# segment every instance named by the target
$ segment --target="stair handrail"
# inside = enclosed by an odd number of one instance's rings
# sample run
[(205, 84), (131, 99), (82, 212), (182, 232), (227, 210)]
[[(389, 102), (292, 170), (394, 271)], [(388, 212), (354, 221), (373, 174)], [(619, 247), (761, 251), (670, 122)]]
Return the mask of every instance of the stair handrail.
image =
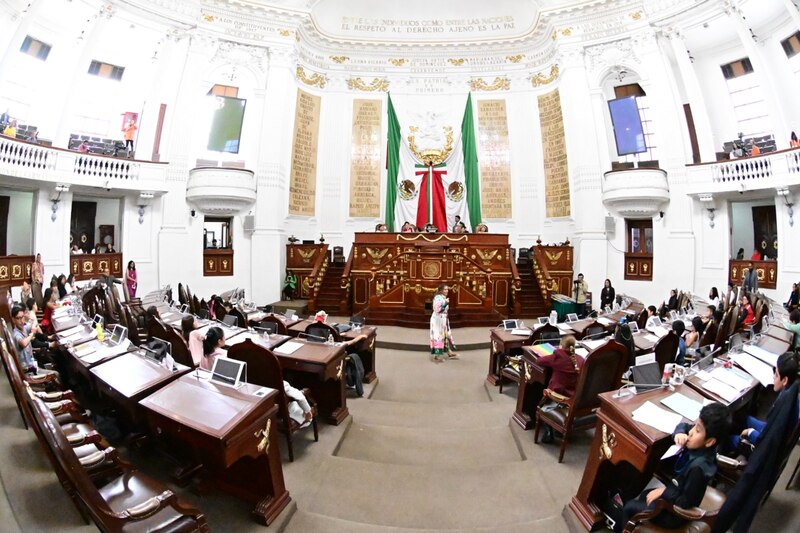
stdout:
[(328, 251), (329, 247), (328, 244), (321, 244), (320, 249), (321, 253), (317, 254), (315, 261), (310, 274), (303, 279), (304, 284), (308, 294), (308, 307), (310, 311), (316, 311), (316, 298), (329, 263)]
[(512, 315), (518, 316), (521, 311), (521, 304), (516, 295), (522, 288), (522, 281), (517, 268), (516, 259), (513, 255), (509, 259), (509, 261), (512, 279), (511, 289)]
[(344, 269), (342, 273), (340, 288), (345, 290), (342, 301), (340, 303), (340, 309), (347, 309), (349, 314), (353, 311), (350, 303), (351, 283), (350, 275), (351, 273), (354, 255), (354, 247), (351, 247)]
[(558, 282), (552, 278), (548, 268), (543, 246), (539, 244), (530, 248), (534, 260), (532, 262), (533, 273), (538, 283), (540, 291), (545, 302), (549, 302), (553, 291), (558, 289)]

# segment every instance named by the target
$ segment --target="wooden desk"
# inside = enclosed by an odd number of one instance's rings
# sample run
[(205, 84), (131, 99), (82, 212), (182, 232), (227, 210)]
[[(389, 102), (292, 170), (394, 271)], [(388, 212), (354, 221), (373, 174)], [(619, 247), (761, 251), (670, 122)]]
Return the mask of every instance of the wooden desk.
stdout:
[(218, 323), (211, 322), (197, 329), (196, 331), (200, 331), (204, 336), (210, 328), (215, 326), (220, 328), (227, 343), (228, 339), (234, 337), (243, 333), (247, 332), (248, 330), (244, 328), (234, 327), (225, 327)]
[(267, 337), (259, 333), (253, 333), (248, 331), (226, 340), (225, 349), (227, 349), (248, 339), (257, 344), (267, 349), (271, 350), (288, 340), (292, 337), (285, 335), (274, 334)]
[(52, 322), (55, 332), (60, 332), (78, 325), (80, 322), (80, 317), (77, 313), (73, 316), (66, 315), (52, 318)]
[(541, 394), (533, 394), (536, 390), (543, 391), (550, 379), (551, 369), (538, 364), (539, 355), (534, 350), (533, 346), (522, 346), (522, 363), (516, 405), (512, 420), (525, 430), (533, 428), (535, 424), (535, 414), (538, 404), (541, 399)]
[[(600, 393), (601, 408), (596, 412), (598, 417), (593, 441), (582, 479), (577, 492), (572, 498), (567, 507), (587, 530), (592, 530), (604, 523), (605, 519), (597, 503), (601, 498), (606, 498), (610, 488), (629, 488), (630, 492), (623, 494), (624, 499), (635, 497), (648, 483), (661, 457), (672, 444), (671, 435), (632, 420), (632, 412), (649, 400), (658, 405), (661, 399), (674, 393), (666, 389), (657, 389), (653, 391), (622, 398), (614, 398), (615, 392)], [(692, 399), (702, 402), (704, 397), (684, 384), (676, 390)]]
[[(265, 525), (270, 525), (291, 499), (285, 487), (277, 438), (275, 391), (271, 390), (263, 397), (253, 395), (260, 387), (247, 384), (238, 389), (221, 386), (196, 377), (193, 373), (181, 377), (139, 402), (145, 408), (145, 416), (153, 433), (179, 450), (182, 456), (190, 455), (202, 465), (203, 473), (225, 490), (244, 500), (255, 503), (252, 513), (255, 519)], [(266, 427), (268, 435), (265, 441), (261, 433)]]
[(304, 345), (290, 354), (282, 354), (278, 349), (272, 352), (278, 357), (286, 379), (296, 387), (300, 389), (307, 387), (311, 389), (312, 393), (318, 404), (318, 409), (323, 418), (329, 423), (336, 425), (340, 424), (349, 414), (346, 401), (345, 381), (343, 377), (344, 358), (346, 354), (344, 347), (339, 343), (331, 345), (325, 343), (311, 342), (298, 338), (291, 341)]
[[(371, 383), (377, 379), (376, 369), (375, 371), (376, 352), (377, 326), (364, 326), (359, 329), (352, 329), (343, 333), (339, 333), (339, 339), (343, 341), (353, 340), (360, 335), (366, 335), (367, 338), (356, 346), (355, 352), (360, 358), (364, 367), (364, 374), (363, 383)], [(309, 318), (297, 322), (288, 329), (290, 335), (294, 337), (298, 337), (300, 333), (304, 333), (307, 327), (314, 322), (313, 318)], [(330, 324), (335, 328), (336, 324)]]
[(503, 356), (510, 355), (518, 355), (522, 353), (522, 347), (532, 344), (533, 340), (533, 330), (529, 336), (513, 335), (510, 330), (505, 330), (502, 328), (491, 328), (490, 333), (489, 366), (486, 381), (491, 385), (495, 386), (499, 384), (501, 370), (500, 365)]
[(176, 329), (180, 330), (181, 326), (181, 321), (185, 315), (181, 313), (177, 310), (173, 308), (168, 308), (163, 311), (159, 311), (159, 316), (161, 320), (164, 324), (172, 327)]
[[(692, 376), (684, 381), (687, 385), (704, 396), (712, 400), (728, 405), (732, 413), (734, 414), (746, 408), (755, 397), (760, 385), (759, 381), (743, 370), (735, 366), (737, 374), (749, 378), (750, 382), (748, 387), (739, 393), (733, 401), (729, 401), (702, 387), (704, 382), (696, 375)], [(710, 368), (706, 371), (711, 372), (715, 368)]]
[(90, 371), (95, 378), (96, 388), (99, 392), (121, 407), (126, 414), (129, 421), (138, 427), (144, 424), (139, 401), (164, 386), (190, 371), (189, 367), (175, 363), (176, 370), (169, 370), (162, 365), (148, 359), (137, 353), (129, 352), (92, 367)]
[[(659, 340), (657, 336), (645, 330), (641, 330), (636, 333), (633, 336), (634, 345), (638, 354), (640, 355), (651, 352), (654, 350), (655, 345)], [(656, 337), (656, 341), (652, 339)]]

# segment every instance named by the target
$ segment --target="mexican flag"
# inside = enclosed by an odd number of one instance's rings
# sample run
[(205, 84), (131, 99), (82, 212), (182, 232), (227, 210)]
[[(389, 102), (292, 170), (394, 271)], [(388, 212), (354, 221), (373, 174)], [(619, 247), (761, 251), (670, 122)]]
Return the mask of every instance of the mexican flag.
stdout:
[(406, 221), (422, 229), (427, 224), (434, 224), (440, 232), (452, 231), (457, 214), (469, 230), (481, 222), (478, 166), (472, 115), (471, 95), (468, 96), (460, 132), (452, 150), (443, 162), (436, 164), (420, 160), (404, 138), (389, 94), (388, 112), (387, 195), (385, 221), (390, 231), (398, 231)]

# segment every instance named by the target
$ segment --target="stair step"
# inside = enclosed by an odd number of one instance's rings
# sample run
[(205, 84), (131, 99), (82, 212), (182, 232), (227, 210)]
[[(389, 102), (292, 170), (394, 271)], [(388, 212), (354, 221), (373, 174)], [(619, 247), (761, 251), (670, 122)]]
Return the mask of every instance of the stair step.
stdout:
[[(435, 530), (424, 528), (412, 528), (385, 526), (377, 527), (373, 524), (359, 523), (297, 509), (288, 525), (283, 529), (284, 533), (304, 533), (313, 532), (340, 533), (373, 533), (377, 530), (387, 533), (418, 533)], [(471, 527), (448, 530), (452, 533), (480, 532), (485, 533), (566, 533), (568, 530), (561, 516), (554, 516), (539, 520), (514, 524), (509, 524), (497, 527), (476, 528)]]
[[(447, 466), (381, 464), (340, 457), (328, 457), (321, 462), (316, 471), (319, 483), (302, 503), (303, 510), (322, 515), (380, 526), (435, 529), (501, 527), (558, 516), (563, 503), (555, 501), (547, 487), (547, 481), (537, 469), (523, 467), (519, 462), (490, 465), (477, 463), (473, 466), (454, 468)], [(486, 479), (503, 480), (504, 490), (495, 492), (486, 490)], [(386, 488), (391, 488), (392, 498), (386, 499)], [(346, 487), (346, 497), (342, 493), (342, 487)]]
[[(336, 456), (370, 462), (402, 465), (459, 466), (466, 464), (499, 464), (524, 460), (514, 440), (507, 422), (500, 426), (450, 429), (436, 428), (407, 428), (365, 424), (354, 421), (338, 450)], [(425, 453), (418, 452), (424, 449), (429, 450)], [(487, 454), (487, 449), (493, 452)]]

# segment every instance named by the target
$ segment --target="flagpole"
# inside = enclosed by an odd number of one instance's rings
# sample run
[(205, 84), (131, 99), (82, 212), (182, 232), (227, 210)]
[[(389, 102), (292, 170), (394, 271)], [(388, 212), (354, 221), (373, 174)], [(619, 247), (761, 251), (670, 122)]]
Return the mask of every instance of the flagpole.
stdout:
[(428, 165), (428, 183), (427, 192), (428, 196), (427, 200), (427, 214), (428, 224), (432, 224), (432, 205), (433, 173), (433, 162), (429, 160)]

